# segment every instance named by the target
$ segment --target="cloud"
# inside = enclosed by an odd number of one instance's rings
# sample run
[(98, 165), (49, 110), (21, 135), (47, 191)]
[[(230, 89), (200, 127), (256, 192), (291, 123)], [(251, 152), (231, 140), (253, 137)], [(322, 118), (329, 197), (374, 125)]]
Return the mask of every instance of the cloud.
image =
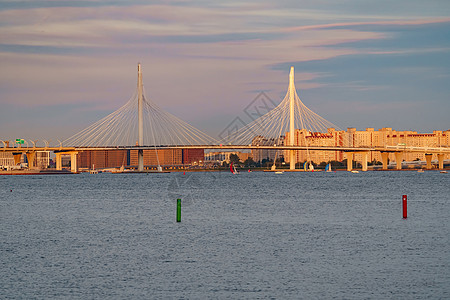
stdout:
[[(320, 114), (324, 113), (332, 117), (331, 121), (342, 124), (339, 120), (351, 123), (363, 111), (352, 111), (352, 105), (347, 106), (347, 119), (330, 109), (332, 100), (343, 105), (363, 101), (368, 110), (379, 102), (394, 98), (400, 103), (417, 102), (424, 97), (439, 100), (446, 92), (448, 68), (443, 62), (448, 61), (449, 40), (446, 35), (450, 21), (444, 8), (421, 12), (423, 4), (412, 4), (402, 10), (398, 7), (384, 14), (373, 4), (350, 0), (344, 4), (326, 0), (321, 0), (319, 6), (316, 1), (303, 2), (300, 8), (298, 1), (260, 2), (161, 1), (151, 3), (144, 1), (9, 1), (0, 10), (0, 103), (16, 109), (44, 108), (49, 112), (47, 116), (55, 115), (71, 124), (87, 125), (99, 115), (113, 111), (127, 101), (136, 88), (136, 62), (141, 61), (144, 69), (144, 83), (147, 95), (163, 108), (195, 125), (200, 124), (212, 134), (219, 132), (230, 121), (223, 116), (235, 116), (262, 90), (268, 91), (275, 101), (285, 96), (290, 64), (296, 67), (296, 84), (302, 98)], [(28, 112), (27, 126), (41, 122), (40, 118)], [(0, 125), (5, 126), (2, 120), (4, 113), (0, 117)]]
[(307, 25), (303, 26), (291, 27), (284, 29), (284, 31), (292, 32), (293, 31), (325, 29), (334, 29), (343, 28), (360, 30), (364, 26), (372, 26), (373, 29), (376, 25), (379, 29), (380, 26), (396, 26), (394, 27), (405, 26), (420, 25), (442, 23), (450, 23), (450, 18), (433, 18), (431, 19), (402, 20), (387, 20), (375, 21), (353, 22), (333, 23), (325, 24)]

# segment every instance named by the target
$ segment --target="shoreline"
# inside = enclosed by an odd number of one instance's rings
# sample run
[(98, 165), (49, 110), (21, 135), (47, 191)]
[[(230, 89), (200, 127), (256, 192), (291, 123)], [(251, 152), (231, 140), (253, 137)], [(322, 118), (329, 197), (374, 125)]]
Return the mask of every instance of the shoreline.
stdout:
[[(14, 170), (12, 171), (0, 171), (0, 176), (3, 175), (69, 175), (73, 174), (90, 173), (88, 172), (77, 172), (75, 173), (68, 170)], [(99, 173), (124, 174), (140, 174), (144, 173), (149, 174), (191, 172), (230, 172), (226, 169), (204, 169), (182, 170), (178, 170), (166, 170), (159, 172), (155, 170), (141, 171), (134, 171), (112, 172), (108, 171), (104, 172), (100, 171)], [(270, 173), (279, 172), (303, 172), (307, 173), (322, 172), (328, 173), (341, 172), (352, 172), (345, 169), (340, 169), (332, 170), (332, 172), (327, 172), (323, 169), (317, 169), (313, 171), (305, 171), (301, 169), (289, 170), (291, 169), (278, 169), (274, 170), (268, 169), (250, 169), (252, 172), (248, 172), (248, 169), (242, 169), (238, 170), (242, 173), (260, 172)], [(418, 172), (419, 170), (423, 170), (424, 172), (431, 171), (450, 171), (450, 168), (443, 168), (445, 169), (399, 169), (401, 170), (393, 169), (370, 169), (366, 171), (362, 171), (361, 169), (353, 169), (353, 171), (364, 172), (369, 172), (373, 171), (377, 172), (404, 171), (412, 171)]]

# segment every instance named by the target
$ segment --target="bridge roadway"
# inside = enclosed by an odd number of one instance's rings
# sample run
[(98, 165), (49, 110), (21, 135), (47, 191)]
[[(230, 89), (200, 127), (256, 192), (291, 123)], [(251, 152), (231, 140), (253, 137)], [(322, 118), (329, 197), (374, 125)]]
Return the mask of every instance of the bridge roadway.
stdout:
[[(383, 169), (387, 169), (389, 153), (394, 153), (396, 158), (397, 169), (401, 169), (402, 156), (404, 152), (414, 152), (425, 153), (427, 168), (431, 170), (431, 162), (433, 153), (437, 155), (439, 165), (439, 169), (443, 169), (444, 154), (450, 154), (450, 147), (417, 147), (398, 145), (400, 146), (370, 147), (350, 147), (328, 146), (291, 146), (259, 145), (185, 145), (187, 146), (176, 145), (172, 146), (118, 146), (96, 147), (4, 147), (0, 147), (0, 151), (13, 153), (15, 164), (19, 163), (22, 154), (26, 154), (29, 162), (33, 162), (35, 158), (35, 151), (53, 151), (56, 155), (56, 166), (58, 170), (62, 169), (61, 160), (61, 155), (71, 155), (71, 168), (73, 172), (77, 172), (77, 154), (82, 151), (97, 150), (143, 150), (166, 149), (198, 149), (221, 150), (228, 150), (232, 149), (239, 150), (299, 150), (322, 151), (342, 151), (346, 153), (347, 162), (353, 162), (354, 153), (363, 153), (362, 170), (367, 171), (367, 161), (368, 153), (372, 151), (379, 151), (382, 157)], [(347, 170), (352, 171), (352, 163), (347, 163)]]
[(238, 149), (245, 150), (259, 149), (272, 150), (309, 150), (334, 151), (355, 152), (368, 151), (391, 152), (409, 152), (432, 153), (450, 153), (450, 147), (423, 147), (401, 146), (368, 147), (351, 147), (329, 146), (294, 146), (252, 145), (179, 145), (165, 146), (161, 145), (159, 146), (112, 146), (90, 147), (83, 146), (73, 147), (0, 147), (0, 151), (9, 152), (20, 152), (24, 153), (30, 151), (43, 151), (64, 152), (77, 151), (100, 150), (143, 150), (166, 149), (199, 149), (222, 150)]

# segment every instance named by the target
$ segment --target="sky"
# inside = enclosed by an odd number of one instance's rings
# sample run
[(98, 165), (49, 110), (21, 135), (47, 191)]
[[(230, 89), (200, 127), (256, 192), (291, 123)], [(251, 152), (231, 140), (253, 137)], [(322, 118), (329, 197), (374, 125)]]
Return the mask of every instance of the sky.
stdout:
[(216, 138), (237, 117), (245, 123), (250, 121), (246, 110), (262, 92), (276, 104), (282, 100), (287, 91), (290, 66), (294, 66), (297, 92), (305, 105), (341, 129), (354, 127), (358, 129), (391, 127), (397, 130), (410, 130), (421, 132), (450, 129), (450, 0), (420, 0), (361, 0), (201, 1), (82, 0), (78, 1), (35, 0), (25, 1), (0, 1), (0, 140), (20, 138), (53, 141), (64, 140), (117, 109), (127, 102), (135, 91), (137, 83), (137, 63), (141, 62), (146, 96), (162, 108)]

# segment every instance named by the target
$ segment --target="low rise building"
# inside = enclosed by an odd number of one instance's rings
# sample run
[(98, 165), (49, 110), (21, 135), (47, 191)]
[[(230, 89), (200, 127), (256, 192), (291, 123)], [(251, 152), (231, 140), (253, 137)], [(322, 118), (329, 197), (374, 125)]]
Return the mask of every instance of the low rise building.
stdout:
[[(251, 152), (252, 159), (256, 162), (261, 162), (264, 160), (273, 160), (278, 159), (283, 155), (283, 151), (278, 150), (264, 149), (252, 149)], [(281, 146), (285, 145), (285, 136), (281, 136), (278, 138), (267, 138), (263, 136), (256, 136), (252, 141), (252, 145), (259, 146)]]
[(252, 154), (248, 152), (232, 151), (222, 151), (218, 152), (211, 152), (205, 153), (204, 158), (205, 162), (211, 162), (209, 163), (215, 162), (221, 164), (225, 162), (229, 164), (230, 162), (230, 156), (233, 154), (238, 156), (240, 161), (243, 162), (249, 158), (252, 158)]
[(0, 151), (0, 169), (9, 169), (9, 168), (14, 166), (14, 158), (12, 153), (10, 152), (4, 152)]

